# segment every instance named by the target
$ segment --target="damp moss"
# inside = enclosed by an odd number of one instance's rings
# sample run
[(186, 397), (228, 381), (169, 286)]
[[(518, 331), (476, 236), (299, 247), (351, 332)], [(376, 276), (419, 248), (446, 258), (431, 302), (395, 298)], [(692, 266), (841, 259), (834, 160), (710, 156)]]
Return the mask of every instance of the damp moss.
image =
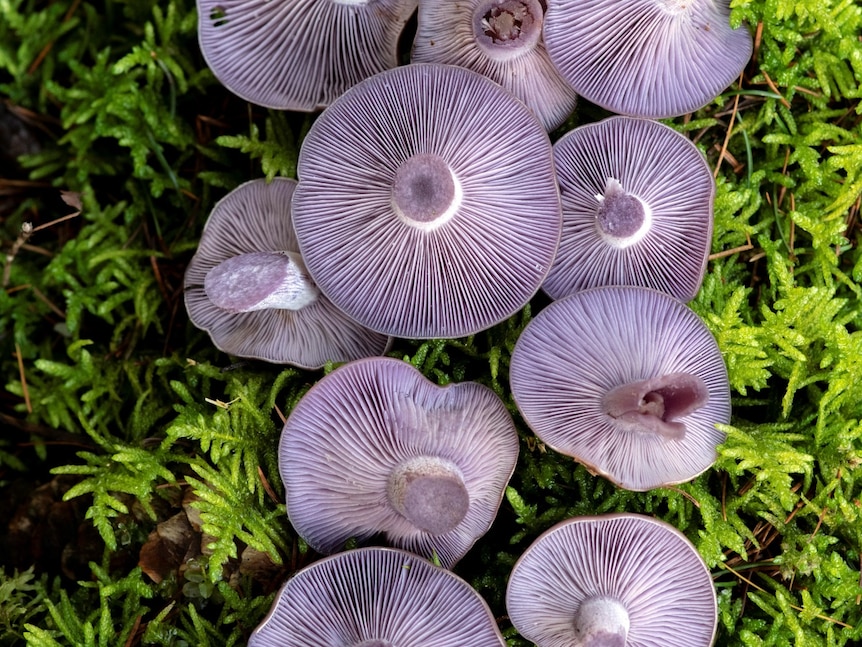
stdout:
[[(182, 275), (212, 204), (227, 190), (250, 178), (294, 175), (298, 145), (312, 118), (251, 107), (223, 90), (205, 67), (197, 47), (195, 6), (189, 1), (0, 0), (0, 116), (24, 120), (29, 137), (0, 180), (0, 228), (4, 265), (0, 305), (0, 370), (7, 391), (0, 403), (0, 464), (4, 486), (27, 471), (74, 478), (65, 500), (82, 499), (101, 545), (78, 578), (4, 571), (0, 583), (0, 643), (41, 645), (240, 645), (263, 616), (280, 581), (312, 557), (287, 523), (274, 455), (282, 417), (325, 370), (312, 372), (234, 360), (214, 350), (206, 335), (189, 325), (182, 302)], [(712, 571), (719, 594), (719, 645), (852, 645), (862, 640), (860, 473), (862, 422), (862, 262), (858, 217), (862, 187), (862, 7), (852, 0), (733, 0), (733, 21), (756, 32), (756, 55), (739, 82), (698, 113), (666, 122), (691, 137), (717, 172), (715, 235), (705, 283), (692, 306), (717, 338), (730, 372), (734, 412), (716, 467), (688, 484), (640, 493), (623, 492), (546, 448), (529, 432), (513, 406), (507, 380), (510, 353), (520, 331), (547, 302), (540, 296), (514, 318), (468, 339), (396, 342), (391, 352), (439, 383), (476, 379), (497, 391), (514, 413), (522, 439), (521, 458), (494, 527), (457, 569), (488, 599), (511, 645), (525, 645), (506, 620), (503, 599), (507, 574), (525, 547), (549, 526), (572, 515), (625, 510), (655, 515), (675, 525), (694, 541)], [(203, 528), (205, 547), (157, 583), (138, 564), (140, 552), (160, 523), (182, 511)], [(266, 569), (242, 569), (247, 555), (266, 555)], [(576, 118), (591, 119), (589, 105)]]

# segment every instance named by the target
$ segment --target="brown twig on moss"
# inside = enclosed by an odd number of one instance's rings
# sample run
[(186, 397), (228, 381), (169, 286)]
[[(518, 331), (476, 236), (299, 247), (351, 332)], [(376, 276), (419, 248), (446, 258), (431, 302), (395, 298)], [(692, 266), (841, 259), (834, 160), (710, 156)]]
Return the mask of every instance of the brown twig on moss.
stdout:
[(28, 222), (22, 223), (20, 232), (16, 240), (13, 244), (6, 256), (2, 278), (2, 287), (7, 288), (10, 279), (12, 264), (21, 246), (25, 244), (32, 234), (34, 230), (32, 223)]
[(79, 194), (73, 192), (61, 191), (61, 198), (68, 205), (74, 207), (76, 211), (35, 227), (30, 221), (22, 223), (20, 232), (6, 256), (0, 287), (6, 288), (11, 278), (11, 268), (15, 258), (21, 249), (34, 249), (41, 253), (46, 253), (40, 248), (34, 248), (26, 244), (32, 235), (41, 230), (49, 228), (56, 224), (76, 217), (80, 215), (82, 207)]
[(26, 408), (28, 413), (32, 413), (32, 407), (29, 395), (29, 390), (27, 386), (26, 376), (24, 368), (23, 359), (19, 344), (15, 342), (15, 348), (23, 396)]
[[(50, 52), (54, 45), (54, 41), (52, 40), (46, 44), (33, 61), (28, 68), (27, 73), (32, 75), (38, 68)], [(69, 21), (81, 3), (81, 0), (75, 0), (64, 16), (63, 21), (64, 23)]]
[[(742, 581), (759, 591), (764, 593), (768, 593), (768, 591), (726, 564), (719, 562), (718, 567), (725, 569)], [(853, 626), (826, 615), (817, 613), (814, 617), (830, 622), (843, 627), (852, 629)], [(802, 607), (792, 604), (788, 604), (789, 607), (799, 612), (805, 611)]]
[[(738, 93), (734, 98), (734, 103), (729, 122), (727, 128), (726, 133), (716, 164), (715, 169), (713, 174), (714, 178), (718, 177), (719, 172), (723, 160), (727, 154), (727, 147), (732, 133), (735, 120), (738, 109), (740, 95)], [(742, 76), (741, 74), (739, 81), (740, 87), (742, 82)]]

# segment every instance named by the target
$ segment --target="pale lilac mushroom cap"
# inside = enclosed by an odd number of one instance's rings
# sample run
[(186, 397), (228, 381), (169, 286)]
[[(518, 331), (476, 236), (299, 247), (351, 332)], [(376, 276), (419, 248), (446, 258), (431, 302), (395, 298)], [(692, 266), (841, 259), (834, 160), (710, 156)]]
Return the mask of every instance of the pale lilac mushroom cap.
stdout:
[(215, 346), (228, 354), (311, 369), (321, 368), (328, 361), (341, 362), (384, 353), (389, 348), (389, 338), (361, 326), (337, 309), (316, 287), (304, 267), (291, 221), (290, 204), (296, 181), (277, 177), (271, 184), (262, 179), (246, 182), (229, 193), (216, 204), (204, 228), (198, 249), (187, 268), (184, 281), (186, 309), (193, 324), (209, 333)]
[(510, 619), (520, 634), (540, 647), (705, 647), (713, 645), (717, 627), (717, 603), (715, 589), (707, 566), (690, 541), (673, 526), (648, 516), (624, 513), (572, 518), (556, 525), (540, 536), (517, 561), (508, 581), (506, 604)]
[(505, 647), (505, 642), (485, 601), (467, 582), (450, 572), (406, 551), (389, 548), (372, 547), (353, 550), (320, 560), (299, 571), (283, 586), (267, 616), (251, 635), (248, 647)]
[(686, 302), (693, 299), (701, 286), (712, 238), (715, 183), (705, 157), (688, 139), (668, 126), (651, 120), (617, 116), (573, 129), (554, 144), (555, 163), (563, 208), (563, 231), (557, 256), (542, 288), (554, 299), (588, 288), (606, 285), (635, 285), (655, 288)]
[(593, 473), (602, 475), (624, 489), (639, 491), (689, 481), (710, 467), (716, 459), (716, 448), (725, 438), (715, 425), (729, 423), (731, 410), (728, 376), (720, 350), (708, 328), (686, 305), (663, 293), (643, 287), (605, 287), (586, 290), (552, 303), (530, 322), (517, 341), (511, 358), (510, 379), (514, 399), (528, 425), (546, 445), (583, 463)]
[(199, 41), (204, 58), (218, 80), (231, 91), (247, 101), (270, 108), (301, 111), (314, 111), (327, 105), (354, 84), (376, 73), (397, 66), (397, 42), (405, 24), (416, 7), (416, 0), (197, 0)]
[(518, 437), (511, 417), (500, 398), (485, 386), (468, 382), (440, 387), (429, 381), (411, 365), (392, 358), (374, 358), (346, 364), (319, 381), (296, 405), (283, 428), (279, 449), (279, 468), (286, 491), (288, 515), (298, 534), (316, 551), (327, 554), (342, 550), (347, 539), (362, 541), (380, 533), (393, 545), (430, 558), (436, 554), (444, 567), (451, 568), (491, 526), (518, 456)]
[(615, 113), (652, 118), (669, 118), (695, 111), (710, 102), (739, 77), (751, 56), (753, 45), (751, 35), (745, 26), (733, 30), (729, 22), (730, 0), (621, 0), (614, 2), (603, 0), (556, 0), (550, 3), (545, 22), (544, 37), (550, 58), (562, 75), (582, 97)]
[(471, 69), (496, 81), (520, 99), (534, 111), (548, 131), (561, 125), (575, 108), (577, 95), (550, 62), (542, 38), (545, 5), (542, 0), (469, 0), (462, 2), (447, 0), (422, 0), (419, 7), (417, 31), (411, 61), (453, 64)]
[(298, 164), (299, 185), (293, 198), (293, 216), (303, 257), (314, 280), (334, 303), (359, 322), (381, 333), (410, 338), (450, 338), (468, 335), (493, 326), (518, 311), (535, 294), (547, 274), (558, 245), (562, 218), (549, 137), (533, 113), (500, 85), (472, 71), (451, 65), (417, 63), (381, 73), (353, 87), (321, 114), (302, 143)]

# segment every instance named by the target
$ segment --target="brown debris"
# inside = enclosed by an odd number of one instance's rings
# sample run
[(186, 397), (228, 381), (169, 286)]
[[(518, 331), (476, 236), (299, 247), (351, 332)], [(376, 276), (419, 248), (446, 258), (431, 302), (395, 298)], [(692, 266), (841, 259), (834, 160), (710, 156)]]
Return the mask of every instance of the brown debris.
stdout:
[(200, 553), (200, 535), (193, 528), (185, 512), (179, 512), (160, 524), (151, 532), (146, 542), (141, 548), (138, 565), (156, 584), (160, 583), (173, 572), (177, 571), (182, 564)]
[(264, 582), (268, 582), (274, 580), (279, 579), (285, 568), (274, 563), (267, 553), (259, 551), (247, 545), (240, 557), (239, 574), (249, 576), (254, 580)]
[(73, 580), (86, 579), (90, 574), (89, 561), (100, 561), (104, 545), (92, 523), (84, 518), (90, 503), (89, 497), (80, 497), (63, 502), (63, 495), (78, 479), (66, 476), (59, 476), (33, 489), (32, 482), (22, 479), (5, 490), (15, 506), (3, 514), (3, 519), (7, 522), (5, 535), (0, 543), (3, 565), (22, 570), (33, 565), (38, 572), (60, 573)]

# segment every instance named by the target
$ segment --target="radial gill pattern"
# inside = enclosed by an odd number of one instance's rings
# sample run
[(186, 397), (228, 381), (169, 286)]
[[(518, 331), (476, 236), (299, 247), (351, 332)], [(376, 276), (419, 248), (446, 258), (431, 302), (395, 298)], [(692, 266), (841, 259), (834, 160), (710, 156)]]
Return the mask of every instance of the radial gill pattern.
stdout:
[[(650, 120), (626, 117), (613, 117), (573, 129), (554, 144), (554, 153), (563, 209), (563, 230), (558, 254), (542, 288), (554, 299), (588, 288), (607, 285), (632, 285), (655, 288), (685, 301), (693, 299), (701, 286), (712, 238), (715, 184), (705, 157), (688, 139), (668, 126)], [(626, 231), (628, 225), (643, 225), (630, 232)]]
[[(240, 257), (256, 256), (262, 252), (288, 252), (298, 259), (298, 246), (291, 219), (290, 201), (297, 182), (287, 179), (276, 179), (270, 184), (261, 179), (251, 181), (237, 187), (216, 204), (205, 226), (198, 249), (188, 266), (184, 280), (186, 307), (193, 325), (208, 332), (216, 348), (233, 355), (295, 365), (304, 368), (320, 368), (328, 361), (346, 361), (384, 353), (389, 344), (389, 338), (361, 326), (344, 314), (311, 285), (312, 301), (297, 309), (269, 308), (244, 312), (232, 312), (217, 306), (206, 292), (207, 277), (215, 268)], [(234, 303), (246, 300), (243, 289), (237, 289), (230, 299)]]
[(657, 519), (637, 514), (610, 514), (575, 518), (560, 523), (548, 530), (531, 545), (515, 565), (508, 584), (506, 604), (509, 617), (520, 634), (540, 647), (580, 647), (636, 645), (640, 647), (707, 647), (713, 643), (717, 624), (717, 609), (715, 589), (705, 563), (689, 540), (675, 528)]
[(474, 72), (449, 65), (414, 64), (379, 74), (348, 91), (319, 117), (304, 140), (298, 163), (299, 184), (293, 202), (294, 220), (305, 264), (322, 291), (357, 321), (379, 332), (407, 338), (459, 337), (488, 328), (519, 310), (534, 295), (549, 269), (559, 242), (561, 212), (548, 135), (531, 111), (498, 84)]
[(401, 550), (385, 548), (364, 548), (320, 560), (298, 572), (283, 586), (268, 615), (251, 636), (248, 647), (504, 647), (505, 643), (486, 603), (464, 580), (422, 558)]
[(444, 566), (452, 567), (489, 528), (495, 516), (518, 456), (518, 440), (512, 419), (499, 397), (483, 385), (467, 382), (440, 387), (429, 381), (409, 364), (392, 358), (375, 358), (349, 363), (323, 378), (299, 401), (285, 424), (279, 447), (279, 469), (286, 489), (288, 514), (295, 529), (316, 551), (326, 554), (342, 550), (348, 538), (363, 541), (379, 533), (394, 545), (430, 558), (436, 554)]
[(376, 73), (397, 66), (397, 42), (404, 25), (416, 6), (416, 0), (197, 0), (199, 41), (206, 62), (220, 82), (240, 97), (258, 105), (285, 110), (312, 111), (327, 105), (354, 84)]
[(544, 39), (551, 59), (563, 76), (581, 96), (616, 113), (651, 118), (663, 118), (677, 116), (696, 110), (711, 101), (738, 77), (751, 57), (753, 39), (745, 26), (733, 30), (729, 24), (730, 0), (558, 0), (550, 3), (545, 22)]
[(460, 2), (445, 0), (423, 0), (420, 4), (417, 30), (412, 55), (413, 62), (431, 62), (458, 65), (475, 71), (496, 81), (519, 98), (533, 110), (546, 129), (550, 130), (562, 124), (575, 108), (577, 97), (574, 91), (551, 63), (541, 37), (544, 15), (543, 3), (538, 0), (471, 0)]
[(725, 437), (715, 426), (730, 422), (730, 391), (725, 365), (716, 341), (694, 312), (675, 299), (655, 290), (636, 287), (607, 287), (586, 290), (552, 303), (527, 326), (514, 347), (510, 370), (511, 387), (516, 404), (537, 436), (549, 446), (584, 463), (591, 470), (630, 490), (641, 491), (690, 480), (709, 468), (716, 459), (716, 447)]

